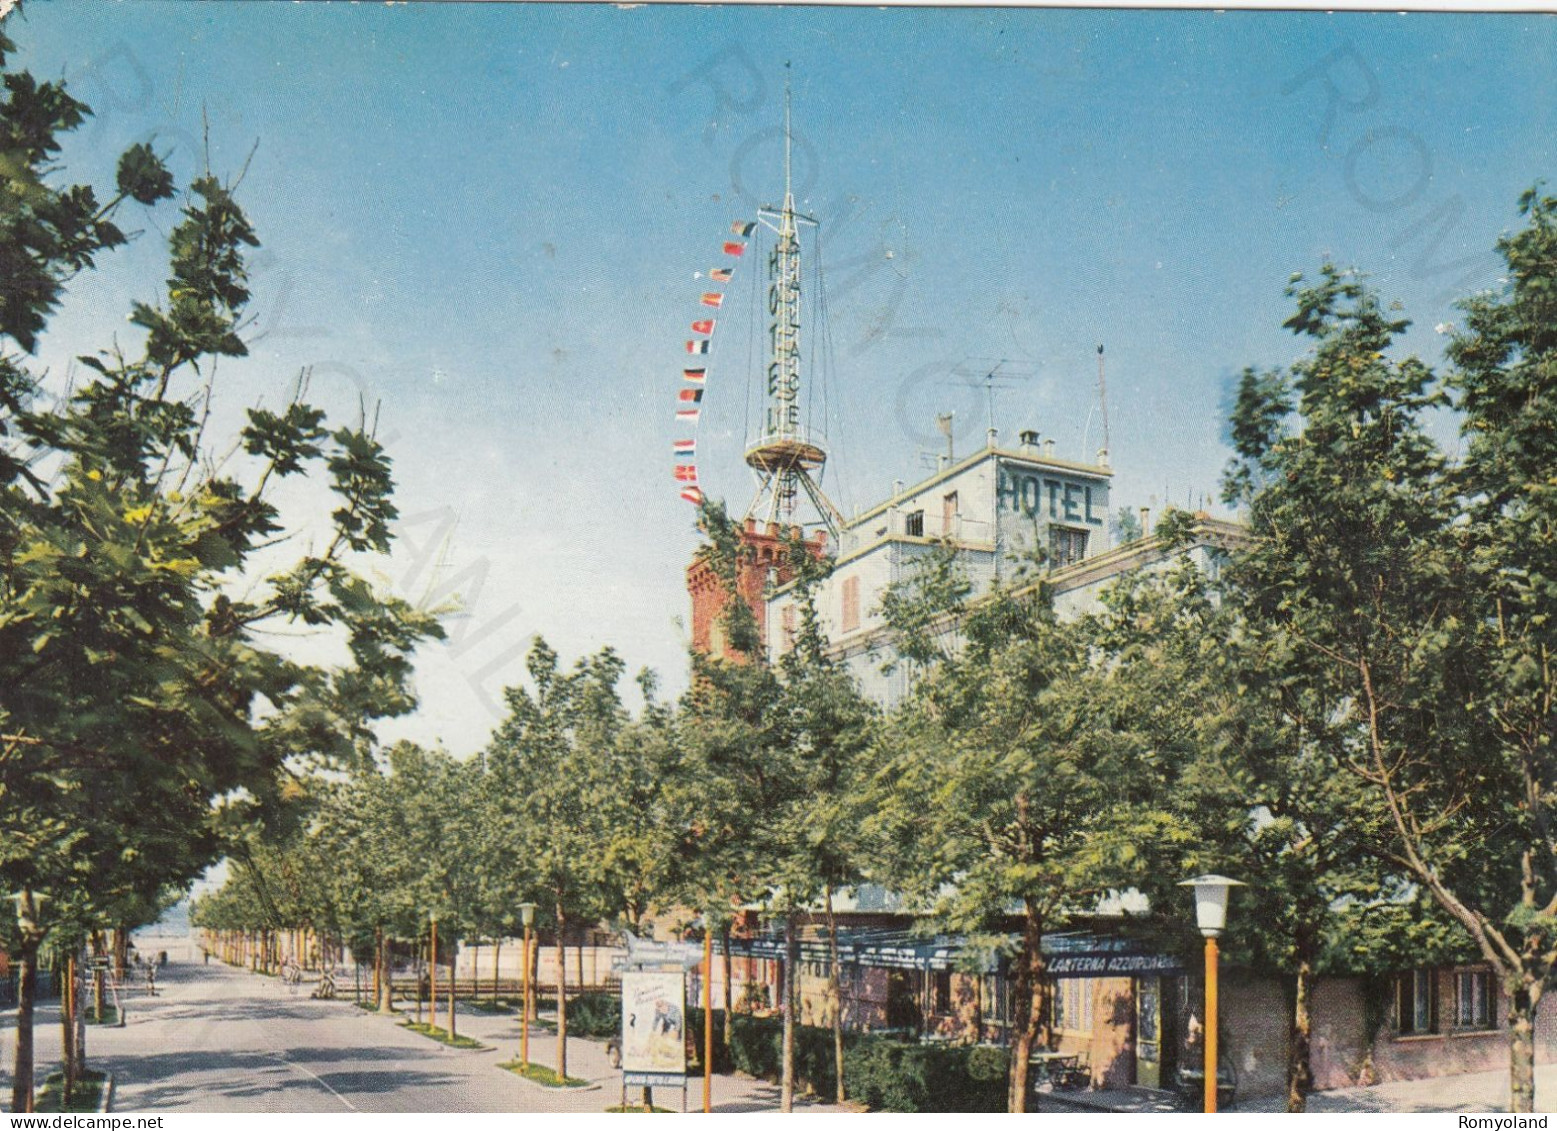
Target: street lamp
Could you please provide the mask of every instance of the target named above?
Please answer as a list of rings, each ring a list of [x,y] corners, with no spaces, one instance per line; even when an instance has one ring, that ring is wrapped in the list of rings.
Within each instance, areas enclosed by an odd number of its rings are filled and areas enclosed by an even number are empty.
[[[524,934],[523,947],[523,983],[521,1013],[522,1023],[521,1060],[524,1070],[528,1071],[529,1026],[531,999],[531,985],[530,981],[531,963],[531,932],[537,904],[530,902],[524,902],[519,905]]]
[[[1195,894],[1197,927],[1205,938],[1205,1018],[1204,1111],[1211,1114],[1217,1111],[1218,1018],[1218,981],[1219,954],[1217,940],[1225,929],[1227,906],[1231,888],[1245,885],[1238,881],[1217,875],[1203,875],[1183,882],[1178,886],[1193,887]]]

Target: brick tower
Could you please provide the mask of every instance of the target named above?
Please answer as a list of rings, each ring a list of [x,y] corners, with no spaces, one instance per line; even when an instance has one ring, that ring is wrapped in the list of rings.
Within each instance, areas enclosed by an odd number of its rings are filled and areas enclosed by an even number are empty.
[[[766,640],[766,614],[765,597],[770,585],[782,585],[793,578],[793,570],[786,558],[784,533],[776,523],[770,523],[758,531],[756,519],[748,517],[740,534],[743,552],[737,575],[737,591],[754,616],[760,639]],[[703,555],[699,553],[686,569],[687,586],[692,605],[692,645],[695,651],[716,658],[744,662],[751,658],[730,647],[725,640],[720,619],[727,597],[722,581]],[[818,531],[803,544],[814,555],[819,557],[826,551],[826,531]],[[793,527],[794,536],[800,536],[799,527]]]

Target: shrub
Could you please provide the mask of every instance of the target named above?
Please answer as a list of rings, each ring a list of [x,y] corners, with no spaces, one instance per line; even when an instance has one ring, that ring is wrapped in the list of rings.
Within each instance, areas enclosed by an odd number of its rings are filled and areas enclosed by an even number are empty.
[[[694,1006],[687,1009],[686,1014],[687,1033],[694,1050],[692,1062],[695,1066],[694,1071],[701,1072],[702,1051],[704,1046],[703,1009]],[[714,1044],[714,1072],[727,1073],[733,1068],[732,1057],[726,1049],[724,1038],[724,1013],[716,1009],[713,1014]]]
[[[905,1112],[1002,1112],[1006,1108],[1009,1055],[1005,1049],[985,1046],[924,1045],[872,1034],[845,1034],[845,1094],[874,1110]],[[730,1047],[734,1067],[753,1076],[777,1082],[782,1074],[782,1020],[736,1016],[732,1021]],[[834,1053],[830,1028],[796,1026],[795,1069],[797,1087],[829,1097],[835,1093]]]
[[[567,1016],[569,1036],[607,1038],[620,1035],[621,999],[613,995],[602,993],[585,993],[568,1000]]]

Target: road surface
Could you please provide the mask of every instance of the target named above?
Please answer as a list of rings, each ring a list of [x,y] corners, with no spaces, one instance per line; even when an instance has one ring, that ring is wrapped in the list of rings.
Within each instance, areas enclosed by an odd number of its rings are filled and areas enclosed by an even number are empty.
[[[602,1042],[569,1040],[569,1073],[599,1085],[592,1091],[546,1089],[495,1067],[515,1057],[520,1030],[516,1018],[462,1012],[458,1030],[493,1046],[487,1051],[452,1050],[353,1005],[346,982],[346,1001],[311,1001],[308,984],[291,989],[278,980],[220,964],[185,960],[175,953],[159,976],[159,996],[150,999],[138,985],[128,997],[126,1027],[88,1027],[88,1063],[115,1075],[115,1112],[187,1111],[202,1112],[597,1112],[620,1101],[620,1076],[607,1063]],[[721,1111],[777,1110],[777,1087],[741,1077],[719,1075],[714,1082],[714,1107]],[[52,1002],[40,1008],[37,1032],[39,1075],[58,1065],[60,1043],[57,1007]],[[554,1067],[555,1036],[531,1030],[531,1061]],[[0,1078],[8,1098],[13,1021],[9,1010],[4,1019],[6,1062]],[[692,1079],[687,1102],[695,1111],[701,1102],[701,1079]],[[680,1108],[680,1090],[655,1096],[659,1106]]]

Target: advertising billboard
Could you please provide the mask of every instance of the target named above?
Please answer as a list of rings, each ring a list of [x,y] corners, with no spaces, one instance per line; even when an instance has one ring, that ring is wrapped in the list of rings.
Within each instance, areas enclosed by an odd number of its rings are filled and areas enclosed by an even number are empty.
[[[628,971],[622,974],[622,1068],[627,1084],[683,1086],[687,1069],[685,1021],[685,974],[679,971],[665,972]]]

